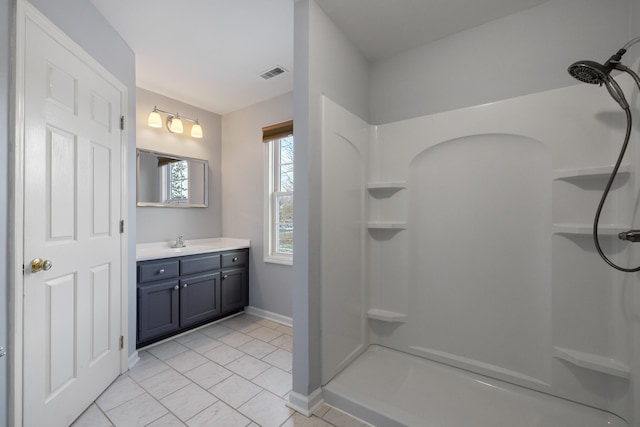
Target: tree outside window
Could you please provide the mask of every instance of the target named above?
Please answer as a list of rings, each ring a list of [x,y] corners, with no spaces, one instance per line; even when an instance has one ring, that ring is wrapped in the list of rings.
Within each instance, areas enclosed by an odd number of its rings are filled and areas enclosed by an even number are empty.
[[[167,187],[168,191],[166,203],[188,203],[189,197],[189,185],[188,162],[184,160],[170,163],[165,166],[168,168],[167,178],[168,176],[168,183]]]
[[[293,192],[294,188],[293,137],[289,136],[275,141],[274,140],[275,159],[275,173],[274,182],[276,183],[274,195],[275,197],[275,207],[276,211],[274,216],[276,220],[275,226],[276,228],[275,248],[275,252],[281,254],[293,254]]]

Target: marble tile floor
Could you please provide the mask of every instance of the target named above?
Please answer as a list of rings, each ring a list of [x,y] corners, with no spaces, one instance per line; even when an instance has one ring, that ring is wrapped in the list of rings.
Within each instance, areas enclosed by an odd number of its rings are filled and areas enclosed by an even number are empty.
[[[245,314],[194,331],[157,345],[148,347],[139,352],[140,361],[130,370],[116,379],[104,393],[73,423],[71,427],[132,427],[136,426],[247,427],[363,427],[368,425],[340,411],[325,405],[309,419],[285,406],[292,383],[292,339],[291,328],[269,320]]]

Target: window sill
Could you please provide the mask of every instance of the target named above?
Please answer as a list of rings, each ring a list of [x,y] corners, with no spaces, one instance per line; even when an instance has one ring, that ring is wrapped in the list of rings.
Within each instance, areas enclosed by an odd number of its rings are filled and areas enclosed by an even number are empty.
[[[264,261],[266,263],[271,263],[275,264],[288,265],[292,266],[293,264],[293,257],[291,256],[275,255],[271,255],[269,256],[265,256]]]

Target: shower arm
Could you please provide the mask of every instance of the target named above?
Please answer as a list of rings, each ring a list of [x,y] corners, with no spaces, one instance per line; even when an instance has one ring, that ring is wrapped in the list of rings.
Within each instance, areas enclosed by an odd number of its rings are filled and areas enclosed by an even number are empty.
[[[622,57],[628,50],[632,46],[640,42],[640,36],[629,41],[620,49],[619,49],[617,53],[612,56],[605,62],[604,67],[606,68],[608,67],[617,68],[618,65],[622,65],[620,63]]]
[[[627,50],[632,46],[637,43],[640,42],[640,36],[631,40],[624,45],[622,49],[626,51]]]

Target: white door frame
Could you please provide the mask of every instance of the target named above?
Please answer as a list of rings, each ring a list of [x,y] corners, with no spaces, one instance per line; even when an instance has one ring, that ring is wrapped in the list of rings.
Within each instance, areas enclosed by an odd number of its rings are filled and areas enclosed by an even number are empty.
[[[10,147],[10,162],[13,180],[10,186],[9,240],[11,251],[8,265],[10,270],[10,281],[9,312],[9,318],[12,323],[10,334],[9,360],[11,368],[9,374],[9,424],[15,426],[21,426],[23,422],[23,300],[24,279],[23,275],[24,231],[24,199],[23,195],[24,183],[24,127],[25,121],[24,112],[25,32],[27,19],[32,21],[121,92],[121,114],[127,118],[127,88],[107,70],[28,2],[24,0],[17,0],[15,28],[15,66],[13,102],[14,108],[12,138],[14,142]],[[120,360],[120,373],[125,372],[128,368],[128,274],[129,270],[128,257],[128,227],[126,225],[120,239],[121,265],[121,328],[120,335],[124,337],[124,347],[121,351]],[[127,150],[128,140],[126,131],[121,131],[121,208],[120,217],[128,226],[127,206]]]

